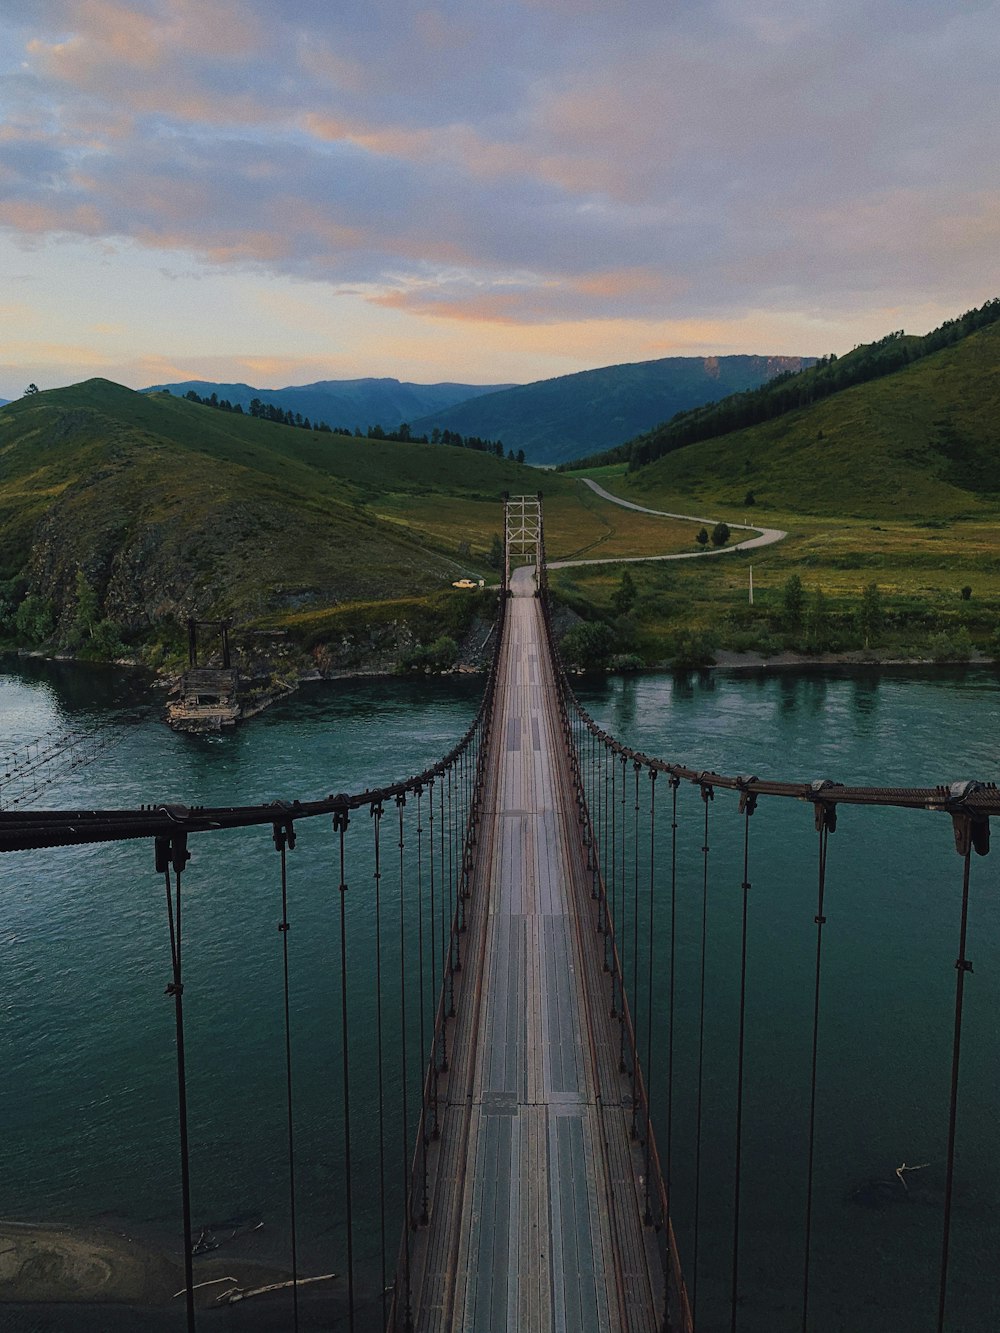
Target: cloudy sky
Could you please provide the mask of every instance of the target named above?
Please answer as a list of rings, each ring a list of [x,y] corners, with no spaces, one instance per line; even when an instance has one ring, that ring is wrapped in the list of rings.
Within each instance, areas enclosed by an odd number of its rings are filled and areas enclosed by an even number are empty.
[[[1000,292],[1000,116],[997,97],[1000,6],[992,0],[279,0],[5,0],[0,18],[0,312],[0,396],[17,397],[30,379],[45,388],[100,374],[134,386],[192,377],[276,385],[374,374],[417,380],[524,381],[610,363],[670,355],[839,352],[898,327],[917,333]]]

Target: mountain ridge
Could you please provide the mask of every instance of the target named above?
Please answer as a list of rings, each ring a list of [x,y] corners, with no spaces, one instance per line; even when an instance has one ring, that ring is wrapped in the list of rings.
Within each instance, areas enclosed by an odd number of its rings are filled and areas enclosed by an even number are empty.
[[[391,430],[419,415],[439,410],[506,386],[476,385],[445,381],[427,385],[373,376],[346,380],[322,380],[303,385],[291,385],[276,389],[259,388],[242,382],[221,382],[190,380],[148,386],[143,393],[168,392],[181,398],[190,390],[206,398],[213,393],[246,411],[254,399],[298,413],[316,422],[322,420],[332,427],[365,433],[368,427],[377,424]]]
[[[523,449],[530,464],[558,464],[613,446],[683,410],[698,407],[748,388],[754,388],[776,375],[815,364],[813,357],[745,356],[672,357],[600,367],[495,391],[417,419],[410,424],[415,431],[430,433],[434,428],[501,439],[508,449]]]

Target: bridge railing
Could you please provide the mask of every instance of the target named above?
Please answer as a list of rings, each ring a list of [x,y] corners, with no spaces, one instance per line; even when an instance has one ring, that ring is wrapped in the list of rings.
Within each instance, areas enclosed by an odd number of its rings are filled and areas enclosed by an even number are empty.
[[[732,1331],[739,1327],[746,1285],[742,1271],[745,1160],[751,818],[761,802],[801,802],[812,809],[817,849],[806,1126],[801,1280],[798,1294],[801,1329],[826,1326],[815,1296],[817,1081],[826,997],[823,970],[828,844],[842,806],[930,812],[950,818],[960,865],[955,932],[957,938],[940,1240],[935,1290],[938,1333],[947,1327],[965,990],[969,974],[968,935],[972,857],[988,853],[991,816],[1000,815],[1000,794],[995,783],[968,781],[932,787],[847,786],[825,779],[806,783],[718,773],[666,761],[633,749],[604,730],[581,705],[562,666],[547,615],[587,862],[593,877],[594,925],[603,935],[612,1009],[621,1023],[621,1067],[633,1081],[633,1132],[646,1146],[646,1218],[658,1231],[672,1304],[668,1327],[687,1328],[704,1303],[713,1327],[726,1315]],[[737,978],[731,1011],[735,1029],[728,1038],[735,1052],[732,1137],[723,1149],[716,1133],[712,1152],[732,1165],[728,1180],[709,1179],[706,1115],[706,944],[709,929],[711,812],[717,793],[734,795],[741,835],[727,835],[740,883],[739,919],[734,924]],[[728,1283],[713,1271],[711,1299],[699,1302],[699,1285],[710,1291],[704,1256],[708,1195],[717,1204],[728,1187],[731,1230]],[[678,1013],[692,1017],[689,1068],[697,1086],[684,1106],[691,1119],[684,1161],[678,1162]],[[698,793],[700,811],[685,844],[685,901],[680,898],[678,866],[679,790],[690,787]],[[694,992],[678,980],[681,953],[694,969]],[[711,1228],[713,1255],[719,1255],[719,1207]],[[904,1162],[896,1172],[902,1192],[908,1188],[904,1173],[918,1167]],[[656,1150],[656,1125],[667,1138],[664,1159]],[[642,1022],[632,1021],[637,999]],[[685,1222],[673,1232],[680,1211]]]
[[[500,597],[493,653],[479,710],[461,739],[440,761],[413,777],[365,791],[259,805],[204,807],[162,804],[131,810],[0,811],[0,853],[149,840],[167,916],[169,995],[173,1005],[184,1283],[181,1318],[194,1330],[199,1307],[242,1302],[246,1294],[239,1286],[198,1288],[196,1265],[215,1239],[195,1221],[200,1201],[233,1184],[214,1178],[227,1169],[211,1154],[212,1181],[206,1181],[200,1114],[204,1060],[235,1080],[246,1073],[232,1044],[221,1053],[206,1036],[214,1026],[206,998],[214,983],[188,961],[203,950],[216,895],[200,894],[199,858],[192,855],[228,831],[263,829],[279,859],[279,984],[273,991],[279,1010],[266,1019],[269,1040],[280,1049],[287,1187],[283,1224],[274,1198],[267,1260],[291,1274],[279,1294],[281,1327],[299,1329],[301,1304],[327,1296],[334,1327],[409,1326],[411,1249],[414,1230],[427,1221],[428,1179],[440,1130],[439,1087],[448,1070],[450,1035],[463,988],[463,939],[507,601]],[[226,933],[238,939],[241,952],[256,946],[233,912],[247,896],[247,886],[232,882]],[[302,1275],[318,1258],[342,1276],[327,1289]],[[107,896],[115,874],[110,850],[93,887],[96,902]],[[322,1191],[314,1182],[315,1160],[329,1157],[332,1143],[341,1150]],[[261,1105],[258,1119],[278,1133],[279,1108]],[[302,1066],[317,1063],[321,1046],[329,1087]],[[208,884],[218,877],[217,857],[205,857]],[[389,1234],[401,1223],[398,1260]],[[315,942],[321,936],[333,949],[323,955]],[[311,1197],[305,1198],[302,1175],[310,1175]],[[332,831],[310,840],[327,819]],[[13,871],[17,861],[4,858],[3,872]],[[14,875],[5,873],[6,890],[14,891]]]

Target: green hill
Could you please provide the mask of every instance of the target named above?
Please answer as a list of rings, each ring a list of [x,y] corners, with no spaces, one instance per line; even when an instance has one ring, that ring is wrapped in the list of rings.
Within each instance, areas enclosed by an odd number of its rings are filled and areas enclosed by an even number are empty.
[[[459,546],[461,533],[445,542],[428,539],[418,520],[437,495],[491,498],[494,527],[499,523],[498,497],[503,490],[536,490],[535,476],[518,465],[464,449],[371,442],[308,432],[225,413],[166,396],[144,396],[102,380],[27,397],[5,408],[0,418],[0,578],[6,581],[8,603],[27,593],[48,603],[58,625],[74,614],[78,570],[97,595],[102,614],[132,636],[169,617],[231,615],[242,621],[307,607],[430,592],[482,563],[490,534],[480,535],[478,552]],[[380,517],[377,507],[408,497],[416,523]]]
[[[692,532],[602,502],[574,479],[546,474],[475,448],[362,439],[300,429],[212,408],[165,394],[141,394],[97,378],[74,387],[29,395],[0,412],[0,639],[74,650],[105,645],[93,655],[110,656],[120,638],[135,647],[176,639],[183,618],[230,618],[243,627],[286,628],[306,641],[346,618],[362,628],[386,616],[371,607],[393,603],[392,620],[441,593],[445,621],[460,598],[449,585],[462,575],[497,577],[490,561],[502,526],[501,494],[535,493],[544,481],[547,538],[552,556],[657,552],[691,543]]]
[[[627,490],[634,496],[684,497],[742,507],[747,492],[770,510],[840,516],[932,519],[995,508],[1000,500],[1000,323],[991,323],[948,347],[917,359],[879,378],[856,384],[754,426],[677,448],[630,473]]]
[[[502,440],[507,449],[524,450],[529,463],[558,464],[615,445],[684,409],[714,401],[739,391],[757,387],[772,377],[811,364],[811,359],[796,357],[727,356],[719,357],[676,357],[600,368],[494,392],[413,421],[414,432],[429,433],[435,428]]]

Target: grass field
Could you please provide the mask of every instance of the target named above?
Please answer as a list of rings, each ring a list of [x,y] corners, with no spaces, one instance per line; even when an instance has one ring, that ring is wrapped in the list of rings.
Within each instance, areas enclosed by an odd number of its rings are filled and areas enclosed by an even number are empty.
[[[965,629],[973,645],[989,650],[1000,625],[1000,510],[951,519],[937,517],[910,522],[804,515],[760,505],[746,507],[714,498],[633,483],[620,465],[591,472],[607,489],[628,499],[677,512],[704,511],[729,522],[751,522],[788,531],[788,538],[777,545],[718,558],[629,568],[639,592],[634,612],[636,651],[647,661],[674,657],[679,636],[697,634],[716,647],[772,653],[791,648],[817,652],[807,633],[808,604],[819,589],[826,598],[824,648],[848,650],[864,646],[854,623],[866,585],[876,582],[885,607],[885,623],[874,645],[883,655],[896,651],[919,656],[933,655],[932,639]],[[552,586],[581,609],[588,603],[605,616],[612,617],[611,596],[621,579],[621,568],[555,571]],[[800,577],[807,604],[798,625],[782,623],[783,590],[791,575]],[[754,607],[748,601],[751,566],[754,585]]]

